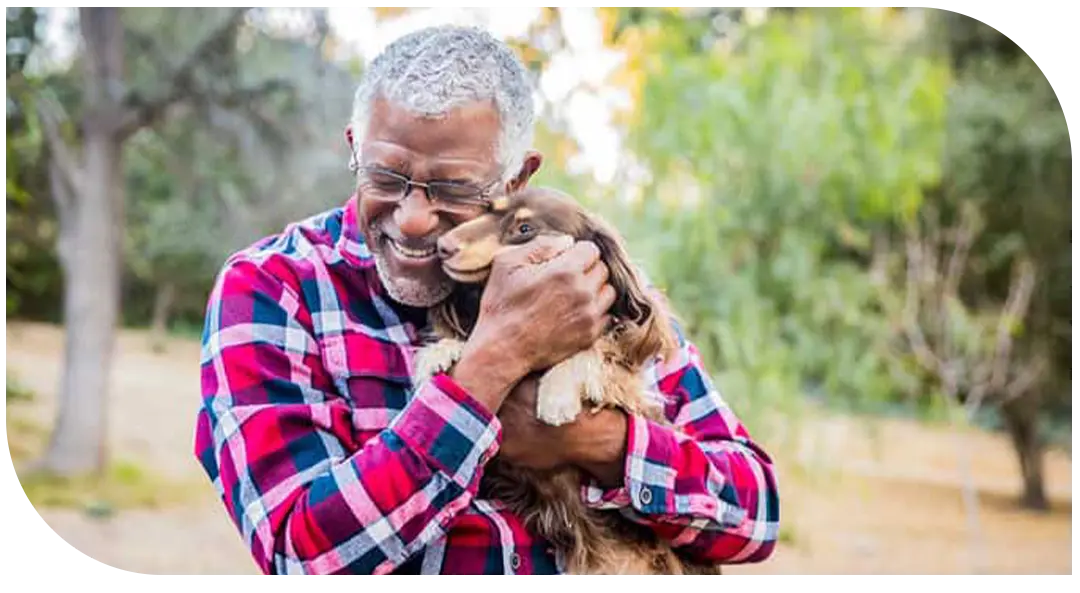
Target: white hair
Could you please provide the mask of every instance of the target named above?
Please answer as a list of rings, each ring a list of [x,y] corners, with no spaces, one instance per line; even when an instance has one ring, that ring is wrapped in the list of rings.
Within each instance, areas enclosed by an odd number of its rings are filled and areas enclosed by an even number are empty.
[[[500,133],[495,149],[504,182],[516,175],[533,140],[534,111],[531,82],[525,67],[510,47],[479,28],[456,26],[439,26],[426,28],[403,36],[387,46],[365,71],[354,98],[352,121],[355,149],[359,150],[369,122],[373,101],[381,98],[418,115],[434,117],[446,114],[455,108],[476,102],[492,101],[500,117]]]

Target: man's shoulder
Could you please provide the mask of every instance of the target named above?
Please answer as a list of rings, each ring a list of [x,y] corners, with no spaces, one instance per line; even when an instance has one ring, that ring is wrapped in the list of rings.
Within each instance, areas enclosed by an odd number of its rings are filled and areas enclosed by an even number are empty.
[[[292,259],[310,259],[319,246],[333,246],[340,237],[345,206],[340,205],[286,224],[282,229],[258,239],[234,252],[226,259],[226,263],[247,260],[255,262],[275,256],[280,256]]]
[[[219,278],[231,272],[247,270],[271,277],[277,281],[288,284],[299,283],[314,276],[318,271],[340,262],[345,254],[345,223],[347,204],[341,204],[286,224],[281,230],[264,236],[233,252],[224,260],[219,271]],[[363,248],[362,237],[351,242]]]

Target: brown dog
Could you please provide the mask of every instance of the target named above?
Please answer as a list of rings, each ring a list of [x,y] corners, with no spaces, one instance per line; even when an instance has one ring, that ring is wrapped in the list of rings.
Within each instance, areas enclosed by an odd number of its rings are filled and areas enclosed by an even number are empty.
[[[609,405],[665,423],[660,402],[651,399],[640,374],[645,365],[659,356],[670,356],[679,345],[659,297],[646,292],[616,232],[569,197],[550,189],[532,188],[495,202],[490,211],[451,230],[439,240],[444,271],[459,284],[453,295],[430,312],[437,341],[418,351],[414,379],[419,383],[453,367],[476,320],[482,290],[497,251],[505,247],[524,244],[541,235],[565,237],[567,248],[580,239],[596,243],[617,296],[612,309],[613,326],[594,346],[547,370],[538,381],[537,419],[555,426],[573,421],[587,404],[594,409]],[[559,549],[570,574],[719,574],[718,568],[691,565],[650,532],[613,512],[588,509],[580,498],[581,473],[572,468],[543,472],[514,467],[497,457],[488,464],[481,486],[481,495],[502,501],[523,518],[528,526]]]

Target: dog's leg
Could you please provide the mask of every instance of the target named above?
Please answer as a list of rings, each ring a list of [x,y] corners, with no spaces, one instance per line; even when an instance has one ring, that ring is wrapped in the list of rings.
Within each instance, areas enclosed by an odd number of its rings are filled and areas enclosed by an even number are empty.
[[[414,385],[420,385],[426,382],[439,373],[450,370],[459,359],[462,353],[464,342],[456,339],[443,339],[436,343],[423,348],[416,353],[413,377]]]
[[[589,350],[580,353],[554,366],[539,379],[536,412],[539,420],[550,425],[556,426],[572,422],[582,410],[582,399],[599,405],[604,400],[604,388],[602,358],[596,350]]]

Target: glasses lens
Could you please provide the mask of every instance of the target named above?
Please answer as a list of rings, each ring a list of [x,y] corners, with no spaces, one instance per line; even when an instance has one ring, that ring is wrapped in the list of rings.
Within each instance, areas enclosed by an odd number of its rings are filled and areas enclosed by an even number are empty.
[[[376,170],[372,171],[368,171],[366,175],[369,188],[388,197],[400,197],[405,191],[407,183],[406,180],[396,175],[381,171]]]
[[[432,198],[449,208],[463,209],[468,208],[475,208],[484,205],[483,190],[469,185],[452,183],[432,182],[430,188]]]

